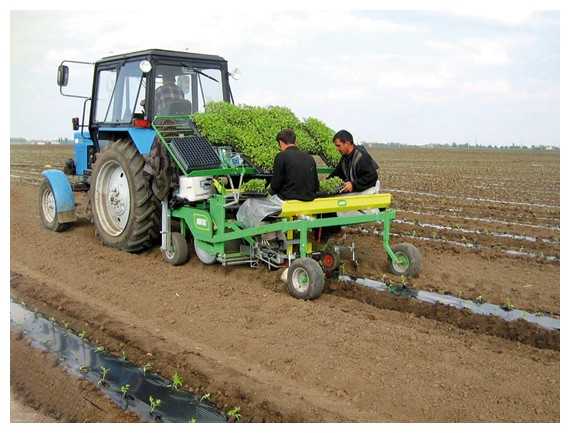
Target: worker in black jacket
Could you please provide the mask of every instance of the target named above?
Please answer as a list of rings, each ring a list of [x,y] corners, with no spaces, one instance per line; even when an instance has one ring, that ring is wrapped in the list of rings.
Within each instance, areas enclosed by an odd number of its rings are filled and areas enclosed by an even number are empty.
[[[310,155],[298,149],[296,145],[296,135],[292,129],[285,129],[278,133],[276,139],[279,145],[281,151],[275,158],[273,168],[273,175],[271,181],[271,191],[283,200],[293,200],[312,201],[315,197],[316,193],[319,189],[319,183],[316,165],[314,158]]]
[[[281,211],[284,200],[292,200],[313,201],[319,188],[319,183],[315,160],[308,154],[299,150],[296,145],[296,137],[294,131],[290,129],[283,129],[276,137],[281,151],[274,159],[273,174],[270,185],[272,196],[264,198],[248,198],[237,211],[236,218],[243,227],[257,227],[267,216],[276,215]]]
[[[329,177],[340,177],[345,182],[340,192],[347,193],[359,193],[366,194],[379,192],[378,172],[377,174],[378,165],[366,151],[358,147],[354,144],[353,137],[347,130],[340,130],[333,136],[333,141],[337,149],[342,155],[339,163]]]

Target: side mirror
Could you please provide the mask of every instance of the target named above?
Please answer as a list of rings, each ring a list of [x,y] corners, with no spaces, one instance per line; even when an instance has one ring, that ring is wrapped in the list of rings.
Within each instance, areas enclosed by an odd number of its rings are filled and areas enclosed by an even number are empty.
[[[73,119],[72,117],[72,122],[73,130],[75,131],[79,130],[79,119],[78,117],[74,117]]]
[[[186,94],[190,92],[190,76],[186,75],[182,75],[178,77],[177,82],[178,86],[182,89],[182,91]]]
[[[57,73],[57,82],[58,86],[63,87],[67,86],[69,77],[69,67],[65,65],[59,65]]]
[[[229,76],[236,80],[236,81],[240,79],[241,75],[241,71],[236,67],[229,73]]]

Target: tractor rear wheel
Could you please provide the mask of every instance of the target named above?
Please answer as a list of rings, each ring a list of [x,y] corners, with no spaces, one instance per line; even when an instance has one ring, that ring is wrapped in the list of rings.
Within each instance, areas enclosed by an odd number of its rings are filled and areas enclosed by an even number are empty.
[[[150,182],[143,175],[144,159],[132,143],[126,140],[120,140],[111,143],[98,156],[93,168],[90,192],[90,198],[94,222],[98,236],[105,245],[129,252],[137,252],[149,248],[158,240],[160,231],[160,210],[151,190]]]
[[[319,263],[310,257],[303,257],[293,261],[287,272],[287,281],[289,294],[296,298],[308,300],[318,298],[321,294],[323,290],[325,281],[325,275]]]
[[[400,276],[413,277],[417,276],[421,270],[421,263],[422,259],[420,251],[413,245],[408,243],[402,243],[394,246],[392,249],[398,260],[398,262],[394,262],[388,258],[389,264],[389,269],[390,273]]]

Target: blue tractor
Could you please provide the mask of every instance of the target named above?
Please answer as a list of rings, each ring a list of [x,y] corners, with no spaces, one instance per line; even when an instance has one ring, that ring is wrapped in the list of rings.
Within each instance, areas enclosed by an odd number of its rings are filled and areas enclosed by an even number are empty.
[[[153,49],[106,57],[94,63],[94,75],[91,97],[64,93],[69,80],[69,64],[86,62],[64,61],[58,67],[57,81],[62,95],[84,99],[82,119],[73,118],[74,140],[74,159],[66,161],[64,171],[51,169],[42,172],[44,179],[39,190],[39,208],[43,226],[54,231],[64,231],[75,219],[75,192],[79,191],[88,193],[88,205],[98,237],[108,246],[131,252],[138,252],[150,247],[160,239],[161,215],[160,190],[169,190],[168,178],[165,174],[164,154],[154,150],[159,141],[151,124],[156,115],[188,115],[203,110],[208,101],[222,101],[233,102],[228,76],[237,77],[237,70],[232,74],[228,72],[227,61],[220,56]],[[89,121],[85,122],[87,110]]]

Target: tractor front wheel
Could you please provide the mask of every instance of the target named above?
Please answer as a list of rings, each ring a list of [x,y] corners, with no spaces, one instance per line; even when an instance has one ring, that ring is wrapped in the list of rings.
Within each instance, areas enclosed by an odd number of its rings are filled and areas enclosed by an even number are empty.
[[[308,257],[295,259],[288,270],[287,275],[288,291],[290,295],[296,298],[308,300],[320,297],[324,287],[325,279],[325,275],[319,263],[313,259]]]
[[[413,245],[408,243],[402,243],[394,246],[392,249],[396,257],[397,261],[391,260],[389,257],[389,269],[390,273],[400,276],[415,277],[421,272],[421,263],[422,259],[420,251]]]
[[[144,160],[142,156],[130,141],[120,140],[111,143],[99,154],[93,168],[90,191],[90,198],[95,227],[98,235],[105,245],[130,252],[137,252],[149,248],[158,240],[160,227],[159,210],[157,202],[151,190],[150,183],[143,174]]]
[[[58,219],[56,208],[55,197],[51,186],[48,180],[44,179],[40,185],[39,190],[39,208],[40,218],[44,227],[55,232],[61,232],[69,228],[71,224],[69,223],[60,223]]]

